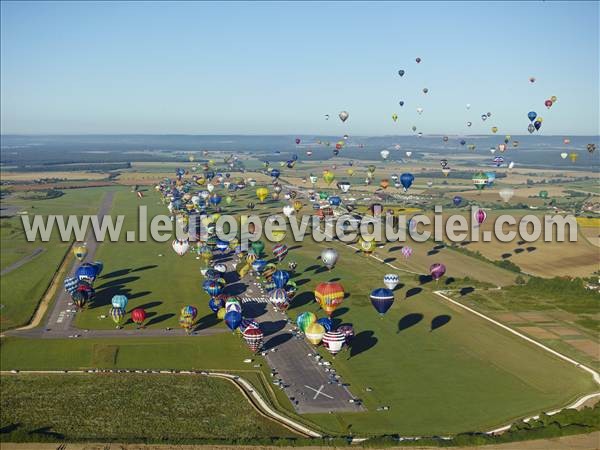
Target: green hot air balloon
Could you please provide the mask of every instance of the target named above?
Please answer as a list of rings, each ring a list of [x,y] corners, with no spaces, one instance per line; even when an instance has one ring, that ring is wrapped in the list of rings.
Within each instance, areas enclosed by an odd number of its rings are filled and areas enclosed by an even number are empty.
[[[261,241],[256,241],[251,244],[251,247],[254,253],[259,257],[261,256],[264,250],[265,246],[265,244]]]
[[[548,191],[544,190],[543,190],[539,192],[539,197],[545,199],[549,198],[548,197]]]
[[[487,184],[488,180],[488,176],[481,172],[479,172],[473,176],[472,181],[477,190],[483,190]]]

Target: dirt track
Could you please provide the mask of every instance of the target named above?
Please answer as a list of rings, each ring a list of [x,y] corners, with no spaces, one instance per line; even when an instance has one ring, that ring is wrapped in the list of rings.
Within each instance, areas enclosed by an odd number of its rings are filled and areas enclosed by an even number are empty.
[[[260,450],[296,450],[300,448],[307,450],[322,450],[335,449],[332,447],[279,447],[245,446],[175,445],[142,445],[130,444],[126,445],[116,444],[37,444],[30,443],[19,444],[4,443],[0,445],[1,450],[124,450]],[[600,449],[600,431],[588,434],[570,436],[554,439],[527,441],[495,445],[468,447],[449,447],[455,450],[470,450],[474,449],[491,450],[595,450]],[[398,449],[429,450],[440,447],[391,447],[385,450]]]

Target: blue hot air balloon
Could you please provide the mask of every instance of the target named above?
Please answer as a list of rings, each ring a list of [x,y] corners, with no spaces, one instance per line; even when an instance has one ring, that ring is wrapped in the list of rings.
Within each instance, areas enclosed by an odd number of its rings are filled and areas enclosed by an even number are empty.
[[[64,279],[64,284],[65,292],[66,290],[69,294],[73,294],[77,289],[79,283],[79,279],[76,277],[68,277]]]
[[[328,198],[330,205],[335,206],[339,206],[341,203],[341,198],[338,196],[332,196]]]
[[[280,289],[285,287],[290,278],[290,276],[288,272],[284,270],[277,270],[272,274],[272,279],[274,283],[276,288]]]
[[[218,297],[213,297],[209,300],[208,304],[209,308],[214,312],[217,312],[219,309],[225,307],[224,303],[222,299]]]
[[[327,317],[324,317],[319,319],[318,318],[317,323],[318,323],[324,327],[326,332],[332,331],[333,327],[333,320]]]
[[[119,308],[123,310],[125,310],[126,307],[128,303],[128,298],[124,295],[114,295],[111,300],[111,304],[113,308]]]
[[[254,271],[260,274],[265,268],[267,264],[267,261],[260,259],[258,259],[253,262],[252,262],[251,266]]]
[[[404,189],[404,192],[408,190],[412,184],[414,180],[414,176],[410,173],[405,173],[400,176],[400,181]]]
[[[222,290],[221,285],[218,281],[214,280],[207,280],[205,281],[204,281],[202,286],[206,293],[211,296],[215,296],[219,294]]]
[[[528,116],[529,120],[532,122],[536,119],[537,115],[538,114],[534,111],[530,111],[527,116]]]
[[[459,196],[454,196],[453,198],[453,202],[454,206],[459,206],[461,203],[463,199]]]
[[[463,146],[466,144],[466,141],[463,139],[460,140],[460,145]]]
[[[233,331],[239,326],[242,320],[242,314],[239,312],[235,310],[230,310],[225,314],[224,319],[225,322],[229,329]]]
[[[373,290],[370,296],[371,303],[378,313],[383,316],[391,307],[394,301],[394,296],[393,292],[389,289],[385,288],[378,288]]]
[[[270,173],[270,176],[276,179],[279,178],[280,174],[280,171],[277,169],[272,169]]]
[[[76,272],[75,275],[79,280],[83,280],[92,283],[95,281],[97,274],[97,267],[89,263],[86,263],[79,267]]]
[[[222,240],[218,239],[220,240],[217,240],[216,247],[217,249],[223,252],[227,250],[229,247],[229,243],[226,241]]]
[[[222,197],[221,196],[217,194],[214,194],[210,196],[209,200],[212,205],[216,206],[220,204],[222,199]]]

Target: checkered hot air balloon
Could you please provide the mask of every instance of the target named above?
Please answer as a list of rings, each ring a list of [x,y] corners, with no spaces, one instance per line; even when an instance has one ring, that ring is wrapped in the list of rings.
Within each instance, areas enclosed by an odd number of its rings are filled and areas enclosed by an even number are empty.
[[[317,285],[314,292],[315,297],[322,308],[328,316],[331,316],[334,311],[343,301],[345,292],[342,285],[337,282],[322,282]]]
[[[413,250],[412,248],[408,246],[404,246],[401,251],[401,252],[405,259],[407,259],[413,254]]]
[[[64,281],[64,285],[65,291],[69,293],[69,294],[73,294],[77,289],[77,288],[79,281],[77,277],[66,277]]]
[[[264,335],[259,327],[253,328],[248,327],[242,332],[242,336],[248,346],[253,353],[255,353],[261,348],[263,340]]]
[[[325,333],[323,336],[322,341],[330,353],[334,356],[341,351],[346,340],[344,334],[338,331],[330,331]]]

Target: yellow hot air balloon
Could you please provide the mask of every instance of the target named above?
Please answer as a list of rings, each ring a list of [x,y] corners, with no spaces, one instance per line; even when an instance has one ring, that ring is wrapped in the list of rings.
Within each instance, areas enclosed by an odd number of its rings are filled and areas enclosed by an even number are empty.
[[[376,244],[374,240],[370,239],[365,239],[361,237],[360,239],[359,237],[359,246],[363,253],[368,255],[374,251],[376,247]]]
[[[196,183],[201,186],[205,184],[206,183],[206,179],[203,177],[199,177],[196,179]]]
[[[262,203],[267,197],[269,193],[269,190],[265,187],[261,187],[256,189],[256,195],[260,202]]]
[[[394,113],[392,116],[392,120],[395,122],[397,121],[398,117],[398,115]]]
[[[331,186],[331,184],[335,178],[335,176],[332,171],[326,170],[324,171],[323,172],[323,179],[329,187],[330,184]]]
[[[293,207],[296,212],[298,212],[302,209],[303,205],[301,201],[299,200],[295,200],[293,204]]]
[[[578,153],[574,152],[571,152],[569,155],[571,162],[575,163],[578,157]]]
[[[498,131],[498,127],[494,126],[491,128],[491,130],[494,134],[495,133]]]
[[[557,97],[555,96],[551,96],[550,101],[551,99],[552,103],[555,103],[557,101]]]
[[[226,312],[225,308],[220,308],[217,312],[217,317],[219,320],[223,320],[225,316]]]
[[[287,233],[286,230],[273,230],[271,231],[272,237],[272,241],[275,242],[280,242],[285,238]]]
[[[350,168],[348,170],[347,168],[347,173],[350,177],[351,176],[354,174],[354,169]]]
[[[73,248],[73,253],[76,258],[80,261],[82,261],[86,256],[88,252],[88,250],[85,244],[83,243],[76,243]]]
[[[320,323],[314,322],[307,326],[305,331],[305,335],[308,341],[313,345],[318,345],[321,341],[325,333],[325,328]]]
[[[240,264],[237,270],[238,275],[242,278],[248,273],[251,267],[251,265],[246,263],[244,264]]]

